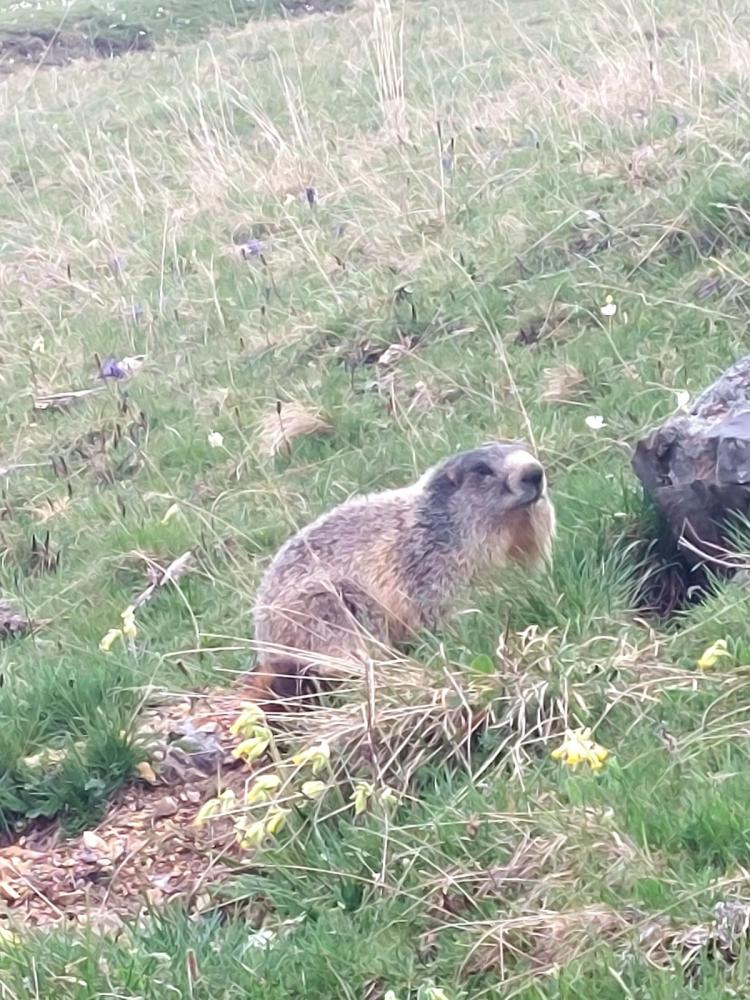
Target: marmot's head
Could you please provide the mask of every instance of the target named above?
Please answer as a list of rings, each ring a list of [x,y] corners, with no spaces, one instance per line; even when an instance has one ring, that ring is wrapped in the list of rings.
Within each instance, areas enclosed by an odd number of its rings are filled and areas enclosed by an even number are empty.
[[[429,510],[436,512],[442,509],[450,513],[452,524],[459,529],[466,542],[493,548],[487,555],[490,561],[506,556],[524,561],[534,561],[548,553],[554,531],[554,513],[547,495],[546,477],[540,461],[521,442],[493,442],[452,456],[426,473],[421,482]]]

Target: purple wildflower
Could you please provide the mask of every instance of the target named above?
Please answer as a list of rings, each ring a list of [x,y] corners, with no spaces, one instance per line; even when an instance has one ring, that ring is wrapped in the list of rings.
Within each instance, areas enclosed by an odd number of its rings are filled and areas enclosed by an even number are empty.
[[[259,256],[264,252],[265,248],[264,242],[256,238],[250,238],[239,247],[244,258],[250,257]]]
[[[101,364],[99,374],[100,379],[120,379],[124,378],[126,374],[115,357],[106,358]]]
[[[112,255],[108,261],[108,265],[113,275],[118,277],[122,274],[126,267],[126,257],[119,255]]]

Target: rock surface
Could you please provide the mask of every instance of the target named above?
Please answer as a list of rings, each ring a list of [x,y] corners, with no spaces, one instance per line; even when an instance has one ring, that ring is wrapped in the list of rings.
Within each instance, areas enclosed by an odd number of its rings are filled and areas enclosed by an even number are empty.
[[[726,528],[728,515],[733,512],[747,514],[750,510],[750,354],[735,363],[712,385],[697,397],[687,409],[679,411],[646,435],[636,446],[632,461],[633,469],[650,497],[665,517],[680,553],[691,569],[702,562],[720,558],[727,543]]]

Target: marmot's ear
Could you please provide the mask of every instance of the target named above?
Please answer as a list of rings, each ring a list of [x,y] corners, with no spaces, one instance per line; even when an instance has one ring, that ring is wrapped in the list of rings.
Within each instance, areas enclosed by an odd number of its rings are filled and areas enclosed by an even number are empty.
[[[465,477],[465,473],[464,462],[457,460],[447,462],[434,481],[434,487],[437,491],[446,493],[453,492],[461,486]]]

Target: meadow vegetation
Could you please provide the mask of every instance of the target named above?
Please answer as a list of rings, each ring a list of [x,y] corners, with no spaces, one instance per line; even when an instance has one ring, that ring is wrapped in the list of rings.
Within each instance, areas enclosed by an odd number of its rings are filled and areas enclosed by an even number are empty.
[[[748,740],[750,620],[745,584],[718,581],[704,600],[663,617],[643,606],[665,558],[649,547],[659,527],[630,470],[630,450],[640,435],[748,350],[750,52],[747,13],[734,2],[499,0],[358,0],[350,4],[132,2],[25,6],[0,0],[0,52],[5,34],[59,26],[93,37],[105,23],[148,32],[150,50],[43,67],[32,57],[0,64],[0,595],[34,624],[27,634],[0,640],[0,837],[9,845],[40,821],[58,823],[63,837],[94,826],[149,752],[137,724],[152,699],[231,684],[253,663],[249,610],[262,567],[288,534],[351,493],[405,484],[450,451],[499,436],[529,439],[548,468],[560,526],[552,570],[533,580],[514,572],[372,683],[387,717],[366,723],[370,692],[354,677],[337,704],[299,723],[299,739],[331,738],[331,796],[300,812],[202,907],[179,902],[108,933],[80,926],[29,927],[4,900],[0,865],[0,997],[91,998],[481,998],[724,998],[747,989],[742,933],[720,948],[716,906],[750,900],[750,777]],[[191,551],[192,567],[137,611],[133,640],[99,644],[157,567]],[[566,732],[586,726],[611,754],[598,770],[551,758]],[[354,815],[348,781],[390,782],[396,802]],[[356,748],[376,729],[399,760],[369,776]],[[286,439],[283,415],[296,403],[318,416],[317,432]],[[460,727],[467,698],[487,724],[469,753]],[[101,364],[133,358],[128,378],[99,378]],[[729,652],[703,671],[695,663],[719,639]]]

